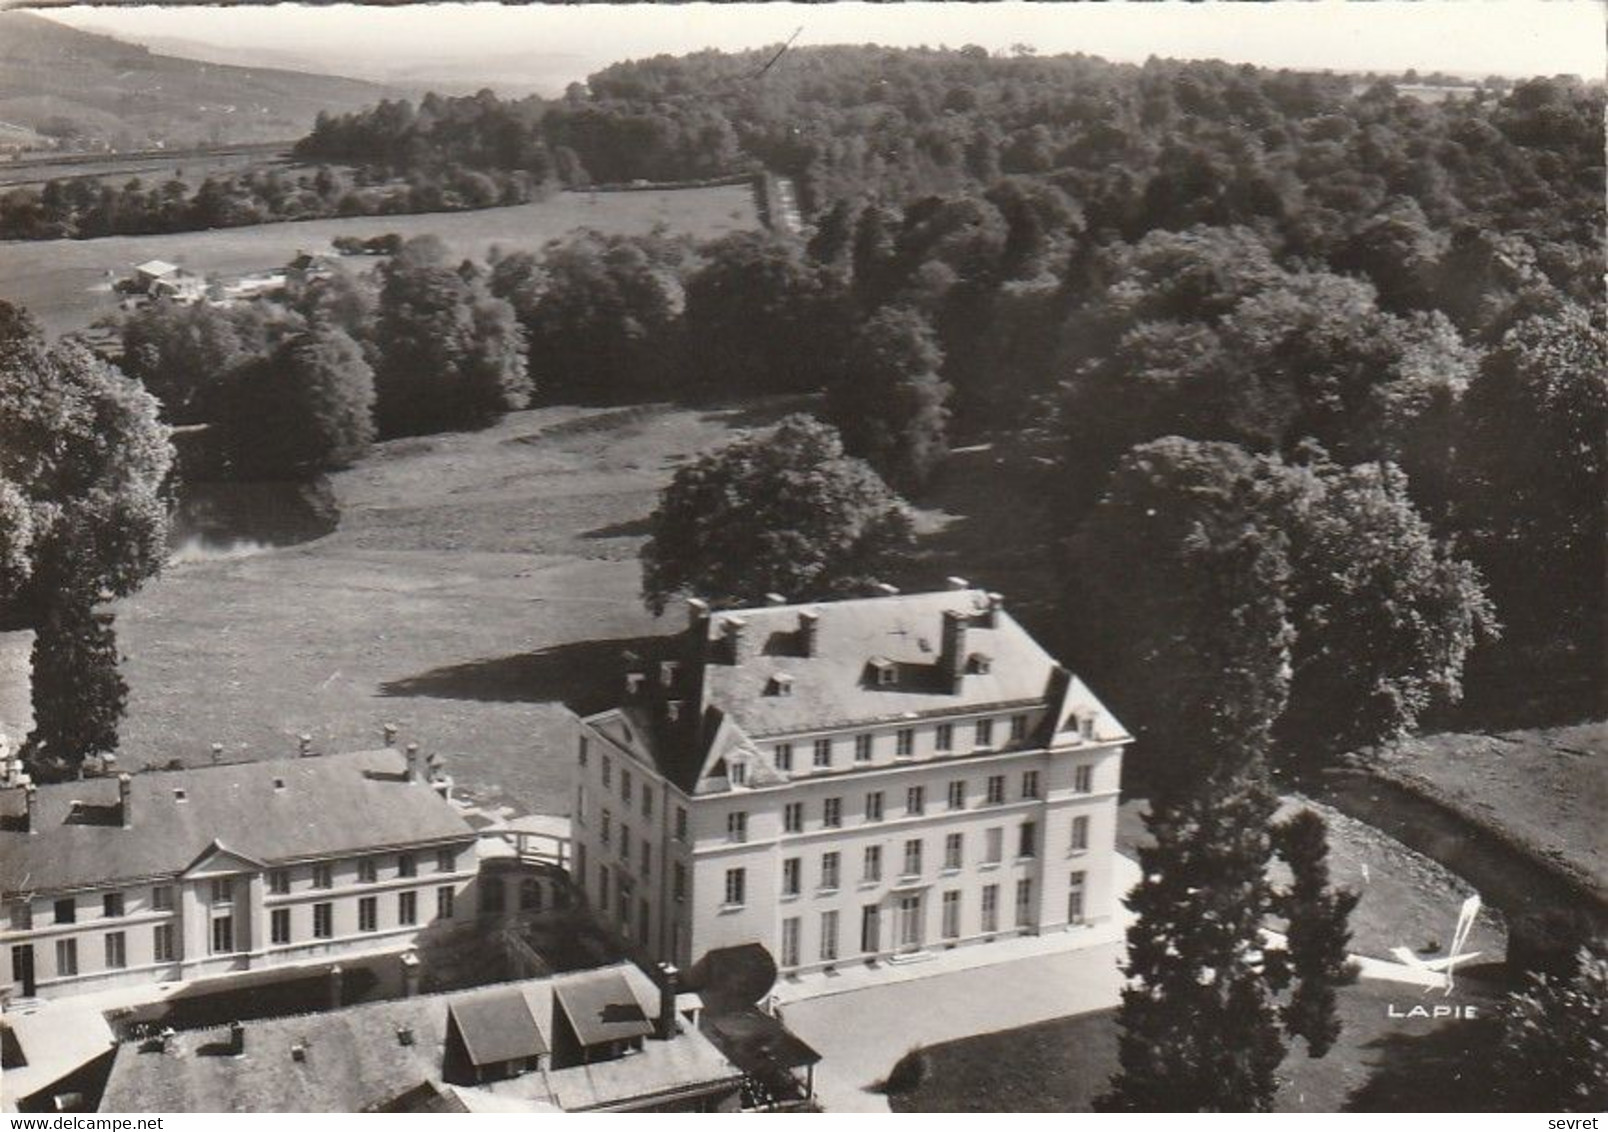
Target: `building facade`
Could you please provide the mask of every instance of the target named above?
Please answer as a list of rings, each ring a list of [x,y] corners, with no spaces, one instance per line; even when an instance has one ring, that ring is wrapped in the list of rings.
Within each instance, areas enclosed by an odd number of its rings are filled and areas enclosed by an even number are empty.
[[[115,986],[193,979],[343,954],[409,947],[428,929],[474,920],[473,887],[477,872],[476,834],[447,798],[448,786],[416,753],[387,750],[222,765],[13,788],[0,795],[0,887],[6,913],[0,940],[0,992],[11,998],[52,998]]]
[[[1113,865],[1122,750],[1130,737],[1083,683],[1056,663],[1007,613],[999,596],[971,589],[957,579],[949,591],[796,606],[783,604],[715,614],[694,600],[687,630],[625,680],[619,705],[579,720],[572,873],[597,913],[657,958],[687,966],[714,948],[762,943],[785,970],[805,970],[1108,922],[1117,910]]]

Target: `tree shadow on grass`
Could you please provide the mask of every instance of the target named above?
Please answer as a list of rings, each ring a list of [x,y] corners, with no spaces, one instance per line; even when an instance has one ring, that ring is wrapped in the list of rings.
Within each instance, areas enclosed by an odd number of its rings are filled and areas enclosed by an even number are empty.
[[[1347,1098],[1343,1110],[1353,1112],[1459,1112],[1492,1111],[1495,1100],[1490,1066],[1501,1029],[1495,1017],[1450,1021],[1425,1034],[1388,1034],[1361,1047],[1374,1053],[1374,1073]]]
[[[569,643],[538,651],[442,667],[381,685],[381,694],[390,697],[419,697],[487,702],[535,703],[562,702],[582,713],[600,710],[618,701],[625,674],[634,658],[651,659],[664,649],[667,638],[662,635]]]
[[[646,536],[652,533],[652,519],[649,515],[639,518],[592,529],[582,532],[580,537],[587,539],[605,539]]]

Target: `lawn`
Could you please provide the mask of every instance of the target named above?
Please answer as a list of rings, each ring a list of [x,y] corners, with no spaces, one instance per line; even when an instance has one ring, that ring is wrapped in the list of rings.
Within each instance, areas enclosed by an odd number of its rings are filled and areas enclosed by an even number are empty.
[[[310,542],[239,557],[190,556],[119,605],[117,624],[131,695],[122,735],[125,764],[207,761],[210,743],[223,743],[230,760],[292,755],[302,731],[323,751],[377,746],[383,722],[397,722],[403,739],[442,753],[461,787],[486,804],[565,813],[569,803],[570,734],[561,700],[615,686],[631,640],[680,627],[679,609],[656,621],[640,604],[637,551],[658,493],[679,461],[783,411],[781,406],[730,411],[644,407],[621,410],[544,409],[519,413],[483,432],[391,441],[360,466],[332,479],[342,518],[333,534]]]
[[[0,242],[0,298],[27,307],[55,335],[75,330],[116,309],[116,298],[106,285],[139,263],[158,258],[200,273],[230,277],[283,265],[300,251],[327,250],[334,236],[349,235],[365,238],[391,232],[409,236],[434,233],[446,243],[454,256],[483,258],[493,243],[506,250],[533,250],[577,228],[591,227],[612,233],[646,233],[658,225],[702,239],[758,226],[756,206],[749,185],[601,193],[565,192],[525,205],[465,212],[300,221],[199,232],[77,240]]]
[[[1480,1111],[1489,1108],[1489,1081],[1482,1075],[1495,1034],[1491,1020],[1497,1000],[1490,991],[1466,983],[1449,999],[1388,983],[1364,982],[1340,991],[1341,1039],[1324,1059],[1310,1059],[1299,1041],[1280,1067],[1275,1110],[1293,1112],[1384,1111]],[[946,1043],[925,1050],[926,1068],[918,1087],[889,1097],[894,1112],[1087,1112],[1118,1066],[1116,1014],[1109,1010]],[[1429,1007],[1450,1003],[1478,1008],[1486,1017],[1471,1020],[1392,1018],[1390,1008],[1404,1014],[1420,1003]]]
[[[1603,814],[1608,811],[1608,723],[1600,721],[1567,727],[1475,734],[1438,734],[1408,740],[1384,755],[1385,773],[1444,804],[1483,827],[1517,843],[1608,901],[1608,836],[1603,836]]]

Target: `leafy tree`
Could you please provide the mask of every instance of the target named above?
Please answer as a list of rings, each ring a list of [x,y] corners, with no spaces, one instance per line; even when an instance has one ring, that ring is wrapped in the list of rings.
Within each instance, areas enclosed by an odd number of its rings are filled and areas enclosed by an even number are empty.
[[[349,466],[367,452],[373,437],[374,378],[359,346],[343,330],[321,323],[310,330],[284,341],[275,351],[240,370],[222,426],[236,474],[246,478],[296,478]]]
[[[205,424],[219,408],[218,392],[236,369],[258,351],[264,343],[245,340],[242,326],[229,311],[204,302],[185,306],[160,302],[146,305],[125,319],[122,332],[124,363],[128,375],[138,380],[161,402],[165,419],[176,424]]]
[[[677,593],[692,593],[724,606],[757,604],[771,591],[802,601],[860,592],[912,545],[911,520],[905,505],[864,462],[846,455],[836,430],[804,415],[784,419],[771,434],[739,440],[680,469],[662,495],[652,519],[652,534],[642,551],[644,601],[657,615]]]
[[[1577,952],[1575,972],[1529,976],[1527,987],[1509,996],[1500,1046],[1492,1070],[1505,1110],[1596,1113],[1608,1108],[1608,952],[1600,941]]]
[[[1325,822],[1313,811],[1306,808],[1271,828],[1274,849],[1291,870],[1292,880],[1287,889],[1275,895],[1271,909],[1288,923],[1287,952],[1296,987],[1280,1012],[1287,1033],[1303,1038],[1311,1058],[1321,1058],[1330,1050],[1342,1030],[1336,1011],[1336,988],[1355,980],[1357,971],[1346,950],[1351,935],[1347,922],[1361,895],[1331,888],[1327,857],[1329,852]]]
[[[947,451],[945,431],[947,386],[937,374],[944,360],[929,323],[917,312],[903,308],[885,308],[861,325],[848,347],[844,376],[828,389],[827,416],[841,432],[847,451],[868,461],[897,489],[912,490],[923,486]]]
[[[69,778],[86,758],[113,752],[118,748],[118,726],[125,712],[128,688],[121,675],[112,613],[95,609],[91,601],[76,590],[67,590],[52,601],[38,626],[31,656],[35,726],[22,751],[32,773],[43,782]]]
[[[395,258],[383,268],[378,322],[380,361],[375,373],[377,426],[383,437],[487,425],[508,411],[525,407],[533,390],[526,365],[524,335],[510,306],[487,291],[484,282],[446,265],[445,247],[434,237],[418,237],[407,242]]]

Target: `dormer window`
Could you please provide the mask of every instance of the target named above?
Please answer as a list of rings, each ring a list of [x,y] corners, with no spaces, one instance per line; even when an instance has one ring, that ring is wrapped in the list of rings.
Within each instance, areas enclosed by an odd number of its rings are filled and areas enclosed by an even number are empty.
[[[734,786],[741,786],[746,784],[746,777],[747,763],[742,761],[733,761],[729,768],[729,783]]]
[[[870,662],[874,683],[878,686],[894,686],[897,682],[897,667],[894,662],[884,657],[874,657]]]
[[[793,688],[793,679],[790,675],[783,673],[772,674],[767,694],[775,696],[791,696]]]
[[[1080,733],[1084,739],[1094,739],[1094,727],[1095,721],[1092,716],[1085,716],[1078,721]]]
[[[985,653],[973,653],[968,660],[968,672],[972,674],[985,675],[991,672],[992,658]]]

